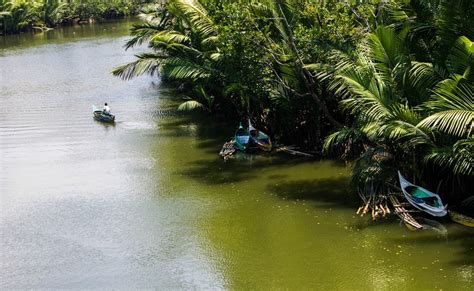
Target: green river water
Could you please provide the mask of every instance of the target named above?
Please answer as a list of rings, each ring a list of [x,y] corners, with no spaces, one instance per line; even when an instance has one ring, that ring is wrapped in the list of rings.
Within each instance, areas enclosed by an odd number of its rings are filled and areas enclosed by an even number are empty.
[[[239,158],[224,163],[217,155],[222,144],[232,135],[234,125],[221,123],[209,116],[179,115],[175,110],[179,97],[156,78],[144,77],[125,82],[110,75],[112,67],[131,60],[140,49],[125,52],[122,48],[131,22],[122,22],[71,27],[34,35],[25,34],[0,38],[0,289],[132,289],[136,288],[173,289],[242,289],[271,290],[275,289],[362,290],[474,290],[474,230],[441,220],[448,232],[410,232],[394,218],[376,222],[354,215],[359,203],[348,187],[348,169],[331,161],[311,161],[277,155]],[[92,120],[91,104],[101,105],[106,100],[117,117],[116,126],[107,126]]]

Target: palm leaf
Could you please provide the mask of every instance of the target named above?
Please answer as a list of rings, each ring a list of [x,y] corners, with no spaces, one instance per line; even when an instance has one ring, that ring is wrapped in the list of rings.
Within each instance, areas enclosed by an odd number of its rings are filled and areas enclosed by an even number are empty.
[[[441,131],[451,135],[462,137],[467,135],[470,130],[473,123],[474,117],[474,111],[460,110],[446,110],[446,111],[435,113],[426,118],[419,123],[418,127],[426,127]]]
[[[452,78],[441,81],[433,91],[432,99],[424,104],[425,107],[434,111],[431,115],[422,120],[418,125],[420,127],[425,127],[440,131],[452,135],[462,137],[466,136],[473,125],[474,115],[474,88],[473,84],[460,76],[453,76]]]
[[[126,80],[145,74],[153,75],[153,74],[157,73],[162,63],[166,60],[166,56],[158,54],[148,53],[144,53],[137,55],[136,54],[137,60],[127,64],[119,66],[113,69],[112,74]]]
[[[205,8],[196,0],[175,0],[171,2],[181,14],[185,16],[193,29],[203,37],[205,38],[216,34],[216,29],[214,24],[212,20],[209,16]]]
[[[411,83],[417,90],[421,95],[425,96],[431,92],[430,89],[434,87],[438,83],[448,77],[448,73],[445,68],[435,65],[431,63],[423,62],[412,62],[412,67],[409,72],[409,79]]]
[[[474,42],[470,41],[467,37],[461,36],[456,42],[451,51],[446,61],[446,65],[450,72],[462,75],[466,78],[469,78],[469,74],[474,74],[471,70],[474,70]]]
[[[210,71],[203,66],[186,59],[176,58],[169,58],[162,64],[160,71],[161,75],[166,78],[176,80],[183,80],[181,81],[189,80],[196,81],[206,79],[210,76]]]
[[[162,27],[149,22],[145,22],[137,25],[133,25],[130,31],[131,31],[132,38],[127,41],[125,45],[125,49],[128,49],[137,45],[140,45],[144,43],[149,41],[155,34],[160,32],[162,29]]]
[[[442,147],[433,147],[432,151],[425,156],[425,161],[435,164],[442,167],[447,167],[451,169],[455,174],[472,176],[474,173],[474,138],[470,136],[470,138],[457,141],[452,147],[448,146]]]
[[[153,47],[153,43],[160,42],[169,44],[174,43],[182,44],[186,44],[190,42],[190,38],[188,36],[176,31],[162,30],[158,32],[157,32],[150,38],[150,42]]]

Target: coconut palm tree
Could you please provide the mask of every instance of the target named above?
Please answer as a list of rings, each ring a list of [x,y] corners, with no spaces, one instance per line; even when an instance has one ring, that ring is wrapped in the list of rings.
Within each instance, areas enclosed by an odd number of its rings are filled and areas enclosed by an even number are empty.
[[[217,39],[217,30],[212,20],[203,6],[197,0],[174,0],[154,6],[152,11],[146,11],[141,16],[143,23],[132,28],[132,37],[126,44],[127,49],[145,42],[149,43],[150,52],[138,54],[136,61],[120,66],[113,70],[113,74],[123,78],[128,79],[144,74],[154,75],[159,74],[164,80],[176,81],[182,84],[201,84],[213,82],[218,74],[217,67],[221,56],[216,45]],[[180,110],[200,108],[210,108],[196,100],[182,105]],[[203,86],[199,92],[205,92]]]
[[[360,192],[370,195],[389,191],[386,186],[394,183],[396,169],[402,169],[420,178],[428,163],[432,163],[443,169],[450,169],[451,176],[460,175],[473,176],[473,151],[474,89],[472,79],[473,43],[462,35],[444,58],[446,63],[432,62],[414,62],[406,40],[408,33],[402,31],[398,34],[393,27],[379,26],[374,33],[369,35],[360,54],[355,62],[347,61],[341,62],[332,84],[335,93],[342,96],[341,107],[354,117],[353,129],[344,128],[328,137],[325,144],[325,151],[341,147],[346,151],[354,147],[355,142],[359,143],[359,156],[354,165],[353,179]]]
[[[474,172],[474,155],[472,150],[474,146],[474,75],[472,71],[474,67],[474,43],[465,36],[460,36],[452,48],[450,53],[446,58],[444,73],[447,77],[443,80],[439,74],[427,67],[417,80],[424,79],[419,83],[429,83],[439,79],[431,91],[432,95],[421,107],[430,114],[418,123],[419,128],[432,130],[436,135],[439,146],[433,147],[425,159],[440,166],[449,168],[456,174],[473,176]],[[412,74],[417,76],[418,70]]]
[[[144,74],[152,74],[159,73],[163,78],[183,82],[190,81],[195,82],[208,78],[212,72],[212,65],[219,56],[215,46],[216,31],[212,21],[198,1],[190,0],[173,0],[166,3],[166,7],[162,7],[153,13],[140,15],[145,23],[132,28],[132,38],[126,45],[126,49],[141,44],[148,40],[152,52],[137,55],[137,60],[114,69],[113,74],[123,78],[128,79]]]

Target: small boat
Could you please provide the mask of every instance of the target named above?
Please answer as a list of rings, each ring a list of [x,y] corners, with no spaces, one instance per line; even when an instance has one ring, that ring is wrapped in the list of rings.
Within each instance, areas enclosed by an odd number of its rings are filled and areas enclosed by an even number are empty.
[[[243,151],[250,151],[255,149],[259,149],[266,152],[271,151],[272,147],[271,141],[267,134],[256,129],[253,126],[249,119],[249,124],[248,128],[244,128],[241,123],[235,134],[235,146],[238,150]]]
[[[260,150],[268,152],[272,150],[272,144],[270,139],[267,134],[254,128],[249,119],[249,127],[250,139]]]
[[[246,151],[250,138],[250,134],[248,130],[243,127],[241,123],[235,134],[235,144],[234,144],[237,149],[241,151]]]
[[[450,217],[453,221],[466,226],[470,227],[474,227],[474,218],[460,213],[452,210],[449,210],[448,212]]]
[[[102,122],[109,123],[114,123],[115,119],[115,117],[114,115],[109,113],[105,113],[104,111],[99,109],[94,105],[92,105],[93,112],[93,116],[95,120]]]
[[[404,195],[408,202],[418,209],[423,211],[433,216],[440,217],[445,216],[447,213],[446,207],[443,204],[441,199],[438,194],[433,193],[426,189],[422,187],[409,183],[401,174],[399,170],[398,173],[400,182],[400,186]]]

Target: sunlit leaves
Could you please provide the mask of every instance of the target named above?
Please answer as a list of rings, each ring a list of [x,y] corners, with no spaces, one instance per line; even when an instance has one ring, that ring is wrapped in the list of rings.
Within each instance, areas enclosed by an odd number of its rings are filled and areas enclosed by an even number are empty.
[[[456,42],[452,48],[450,53],[446,61],[447,69],[452,73],[463,75],[464,78],[469,79],[474,82],[474,42],[470,41],[467,37],[461,36]]]
[[[148,53],[144,53],[136,56],[137,60],[127,64],[119,66],[112,71],[113,74],[122,78],[126,80],[145,74],[153,75],[157,73],[159,69],[161,64],[166,61],[166,56],[158,54]]]

